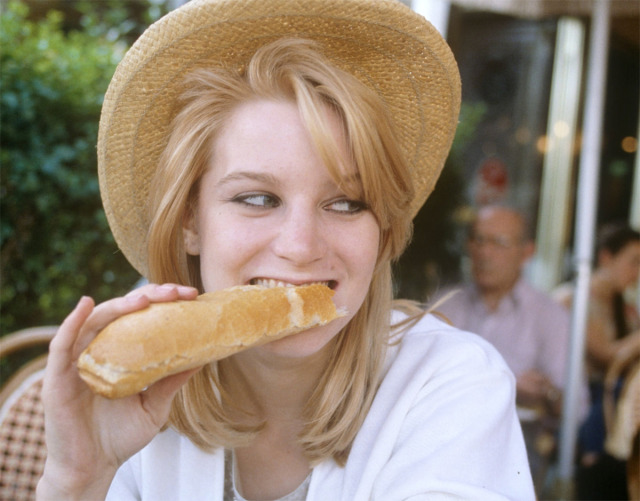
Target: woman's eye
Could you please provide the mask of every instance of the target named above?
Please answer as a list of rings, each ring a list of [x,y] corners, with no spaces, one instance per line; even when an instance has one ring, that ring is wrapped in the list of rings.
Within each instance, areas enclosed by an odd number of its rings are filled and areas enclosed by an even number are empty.
[[[367,205],[363,202],[354,200],[345,199],[342,199],[331,202],[327,207],[328,209],[339,213],[355,214],[367,209]]]
[[[253,207],[273,208],[278,206],[279,202],[277,198],[271,195],[259,193],[254,193],[250,194],[239,195],[234,197],[233,201],[246,205]]]

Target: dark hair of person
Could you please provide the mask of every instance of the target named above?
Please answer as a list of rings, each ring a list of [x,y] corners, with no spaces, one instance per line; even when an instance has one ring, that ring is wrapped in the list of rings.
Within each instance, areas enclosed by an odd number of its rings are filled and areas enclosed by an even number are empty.
[[[607,251],[612,255],[616,255],[630,243],[635,242],[640,242],[640,232],[635,230],[625,223],[610,223],[603,226],[600,230],[598,235],[597,246],[598,255],[601,251]],[[622,338],[628,333],[629,329],[626,321],[625,308],[625,302],[622,293],[615,293],[613,300],[613,307],[614,319],[616,330],[616,339]]]
[[[630,243],[640,241],[640,232],[635,230],[625,223],[608,223],[601,228],[598,234],[597,245],[597,252],[605,250],[615,255]]]

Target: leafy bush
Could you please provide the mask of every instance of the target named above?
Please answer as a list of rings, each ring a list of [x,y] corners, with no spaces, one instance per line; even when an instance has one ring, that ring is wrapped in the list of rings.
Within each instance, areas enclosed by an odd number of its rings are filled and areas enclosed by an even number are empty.
[[[27,8],[24,3],[10,2],[0,16],[0,126],[1,221],[0,232],[2,288],[0,295],[1,318],[0,334],[30,326],[61,322],[83,293],[100,301],[129,289],[139,277],[118,250],[108,228],[99,197],[95,150],[99,117],[103,96],[116,65],[127,45],[110,39],[99,30],[63,32],[61,13],[51,12],[39,22],[29,21]]]

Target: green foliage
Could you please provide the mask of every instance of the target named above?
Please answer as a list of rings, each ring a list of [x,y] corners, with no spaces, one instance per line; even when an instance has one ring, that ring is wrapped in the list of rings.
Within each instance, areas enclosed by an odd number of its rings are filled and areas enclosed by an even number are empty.
[[[10,2],[0,15],[0,139],[1,211],[0,232],[2,287],[0,295],[1,319],[0,334],[29,326],[61,322],[82,294],[90,295],[100,301],[126,290],[136,281],[137,275],[117,249],[107,225],[99,197],[95,149],[98,123],[103,94],[126,45],[116,40],[110,40],[99,30],[63,31],[61,14],[51,11],[44,20],[36,22],[27,20],[28,11],[24,3]]]

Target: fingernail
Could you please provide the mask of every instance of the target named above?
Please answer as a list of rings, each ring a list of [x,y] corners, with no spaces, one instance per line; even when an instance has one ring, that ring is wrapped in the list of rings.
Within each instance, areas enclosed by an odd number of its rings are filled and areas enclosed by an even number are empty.
[[[88,301],[91,301],[92,303],[93,299],[90,296],[84,295],[80,297],[80,298],[76,305],[76,307],[79,307]]]

